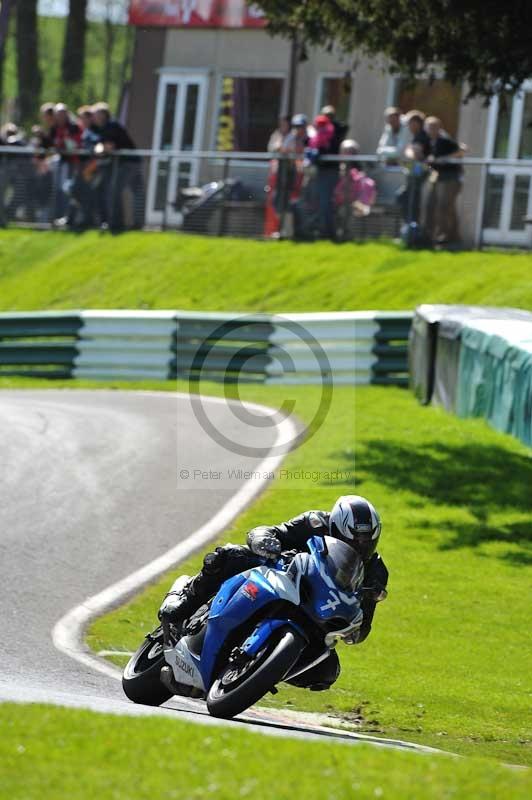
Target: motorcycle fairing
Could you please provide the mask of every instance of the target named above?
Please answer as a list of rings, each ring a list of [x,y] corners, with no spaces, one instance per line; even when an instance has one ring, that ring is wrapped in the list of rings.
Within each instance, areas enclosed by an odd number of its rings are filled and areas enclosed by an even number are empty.
[[[240,574],[225,582],[214,599],[209,613],[208,626],[202,651],[199,666],[205,688],[212,684],[212,675],[218,654],[231,632],[269,603],[283,598],[283,591],[290,591],[288,585],[293,583],[288,576],[283,580],[285,576],[266,567],[258,567]],[[297,593],[297,603],[299,600],[299,593]],[[296,597],[292,590],[292,597]]]
[[[253,656],[257,654],[261,648],[267,641],[275,630],[281,627],[289,625],[305,638],[307,638],[305,633],[302,628],[293,621],[294,620],[284,619],[270,619],[262,620],[256,627],[250,636],[244,642],[242,649],[247,655]]]
[[[166,662],[172,669],[175,679],[177,683],[195,687],[203,691],[206,690],[200,668],[200,658],[193,654],[188,648],[186,642],[187,637],[183,637],[175,646],[171,647],[165,648],[164,653]]]
[[[327,541],[328,537],[319,537],[315,536],[308,540],[307,545],[310,552],[310,557],[307,562],[305,574],[312,589],[310,598],[304,603],[302,607],[312,619],[322,622],[334,618],[340,618],[350,620],[360,615],[360,601],[356,592],[341,591],[327,571],[325,562]]]

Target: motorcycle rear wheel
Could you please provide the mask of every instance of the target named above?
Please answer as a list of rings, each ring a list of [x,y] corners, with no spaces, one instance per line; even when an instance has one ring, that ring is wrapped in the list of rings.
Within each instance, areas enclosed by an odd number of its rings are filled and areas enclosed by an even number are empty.
[[[122,687],[127,697],[135,703],[153,706],[159,706],[173,696],[160,681],[160,672],[165,663],[163,648],[163,634],[161,629],[157,629],[145,639],[136,652],[129,661],[124,670],[122,680]]]
[[[306,644],[303,638],[289,627],[280,629],[257,655],[254,661],[247,664],[240,671],[231,664],[226,664],[215,679],[207,695],[207,709],[212,716],[229,719],[242,712],[254,704],[283,679],[299,657]]]

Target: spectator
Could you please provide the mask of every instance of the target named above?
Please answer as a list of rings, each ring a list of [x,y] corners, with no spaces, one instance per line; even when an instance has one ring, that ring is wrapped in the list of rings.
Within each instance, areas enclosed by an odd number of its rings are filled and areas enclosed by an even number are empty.
[[[81,139],[81,129],[79,125],[71,120],[68,108],[64,103],[57,103],[54,108],[54,123],[51,127],[49,133],[50,140],[53,147],[62,153],[67,153],[80,147]],[[69,160],[65,156],[65,160]]]
[[[409,130],[411,137],[410,141],[405,150],[406,157],[413,160],[422,161],[426,159],[430,153],[430,139],[424,127],[425,119],[425,114],[418,110],[411,110],[405,115],[404,120]]]
[[[50,132],[55,123],[55,110],[54,112],[55,104],[48,102],[43,104],[40,108],[41,129],[42,133],[41,139],[44,147],[51,147]]]
[[[93,111],[90,106],[85,105],[78,108],[77,113],[81,131],[81,148],[87,151],[87,155],[80,156],[79,165],[73,183],[70,195],[71,201],[68,216],[68,224],[76,230],[94,226],[97,222],[99,208],[103,201],[99,196],[99,188],[102,182],[102,173],[96,148],[100,141],[100,136],[95,125]]]
[[[72,182],[79,160],[76,156],[71,155],[72,151],[78,149],[81,143],[81,128],[71,119],[68,106],[62,103],[57,103],[54,107],[54,123],[48,133],[50,145],[60,153],[60,161],[54,165],[55,201],[54,205],[53,216],[56,225],[65,225],[67,221],[67,216],[69,201],[69,195]]]
[[[456,163],[448,163],[448,158],[458,158],[463,155],[466,147],[457,143],[443,130],[441,120],[436,117],[432,116],[425,119],[425,129],[429,137],[430,145],[430,153],[427,159],[431,166],[424,212],[424,227],[426,234],[434,244],[453,246],[459,242],[459,232],[456,208],[456,201],[462,186],[463,174],[462,164]]]
[[[331,148],[331,153],[336,155],[340,153],[340,147],[347,134],[348,128],[347,124],[339,122],[336,118],[336,110],[334,106],[330,105],[327,105],[321,108],[320,114],[328,117],[328,118],[334,127],[335,131],[333,142]]]
[[[418,110],[411,110],[404,117],[412,138],[405,150],[405,156],[408,160],[406,182],[397,195],[404,222],[410,226],[415,223],[416,227],[408,233],[411,239],[415,236],[418,240],[422,239],[423,235],[418,226],[420,220],[422,191],[424,183],[428,175],[428,169],[425,162],[430,153],[430,139],[424,128],[425,114]]]
[[[95,122],[93,108],[87,105],[84,105],[77,109],[77,113],[81,130],[81,147],[92,152],[95,146],[100,140],[100,135]]]
[[[300,202],[304,178],[304,154],[309,141],[307,129],[307,117],[303,114],[295,114],[291,121],[291,133],[285,138],[284,151],[293,157],[289,164],[289,170],[287,184],[287,209],[292,213],[293,229],[293,234],[296,239],[302,238],[301,221],[301,207]]]
[[[98,102],[93,108],[95,129],[98,133],[107,151],[114,150],[132,150],[136,149],[135,144],[124,127],[116,120],[112,119],[108,104],[103,102]]]
[[[353,237],[353,218],[367,216],[376,200],[376,185],[374,180],[370,178],[352,162],[345,161],[340,164],[340,176],[334,191],[334,201],[336,209],[336,233],[338,240],[345,241]],[[355,140],[347,139],[340,144],[340,155],[355,156],[359,154],[359,145]]]
[[[273,153],[280,152],[283,148],[286,140],[290,134],[291,130],[291,121],[289,116],[281,115],[279,119],[278,127],[271,135],[268,142],[267,151]]]
[[[2,211],[1,209],[2,224],[8,219],[21,219],[25,218],[29,221],[33,221],[33,199],[29,184],[33,170],[30,158],[23,153],[19,154],[12,154],[3,157],[0,172],[1,200]],[[0,142],[3,146],[14,147],[24,147],[26,143],[26,138],[23,130],[10,121],[0,128]]]
[[[316,133],[309,138],[310,158],[315,160],[317,167],[316,183],[319,219],[319,228],[321,237],[335,239],[335,225],[333,199],[333,194],[338,178],[338,172],[339,166],[338,162],[324,162],[319,160],[321,156],[335,155],[336,144],[336,128],[327,115],[322,114],[317,116],[314,123]]]
[[[33,157],[33,174],[30,186],[30,190],[34,199],[36,215],[38,222],[45,223],[49,222],[53,185],[53,180],[49,157],[44,153],[36,153]],[[31,128],[31,138],[30,142],[31,146],[37,150],[45,150],[49,143],[49,134],[40,126],[36,125]]]
[[[385,159],[387,164],[391,166],[398,164],[403,157],[410,138],[410,133],[408,127],[402,123],[401,116],[401,110],[397,107],[387,107],[384,112],[385,118],[385,126],[377,147],[377,155]]]
[[[273,238],[290,235],[286,228],[281,231],[281,221],[285,224],[284,214],[288,211],[294,211],[294,205],[297,201],[300,193],[303,175],[302,170],[302,160],[294,158],[297,154],[303,157],[305,148],[308,144],[307,125],[307,117],[302,114],[295,114],[290,122],[289,117],[281,117],[279,129],[271,135],[269,147],[270,152],[282,153],[293,157],[286,159],[271,159],[266,190],[267,194],[266,212],[264,234]],[[287,120],[289,121],[289,128],[287,133],[285,127],[280,124]]]
[[[367,176],[363,171],[358,169],[352,162],[342,162],[340,169],[340,177],[334,192],[334,201],[337,208],[350,206],[356,216],[367,216],[376,200],[376,186],[375,181]],[[342,141],[340,148],[340,155],[355,156],[360,152],[358,143],[354,140],[350,139]]]
[[[15,124],[11,122],[4,124],[0,130],[0,143],[4,146],[24,146],[26,142],[24,132]]]
[[[104,169],[104,179],[100,189],[101,204],[100,213],[103,225],[108,225],[114,232],[129,227],[142,227],[143,205],[135,200],[143,197],[143,186],[137,156],[122,156],[115,159],[107,159],[102,165]],[[136,149],[133,141],[124,127],[111,117],[109,106],[102,101],[93,106],[95,128],[102,142],[97,146],[105,154],[109,155],[115,151]]]

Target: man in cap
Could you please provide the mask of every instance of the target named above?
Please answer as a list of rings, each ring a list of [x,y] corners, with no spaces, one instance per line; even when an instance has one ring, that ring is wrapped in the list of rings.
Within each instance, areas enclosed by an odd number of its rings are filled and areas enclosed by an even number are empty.
[[[390,165],[398,164],[400,160],[404,157],[405,150],[410,142],[411,136],[407,125],[403,124],[401,117],[401,109],[395,106],[386,107],[384,114],[385,118],[385,125],[377,147],[377,155],[383,158]]]

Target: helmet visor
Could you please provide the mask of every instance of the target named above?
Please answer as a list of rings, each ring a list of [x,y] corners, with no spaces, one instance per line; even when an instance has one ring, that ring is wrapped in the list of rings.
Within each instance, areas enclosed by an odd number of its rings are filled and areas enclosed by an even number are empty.
[[[363,563],[359,554],[350,545],[338,540],[330,540],[328,537],[327,542],[328,551],[327,558],[327,567],[329,573],[339,588],[348,591],[354,591],[361,585],[363,578]]]

